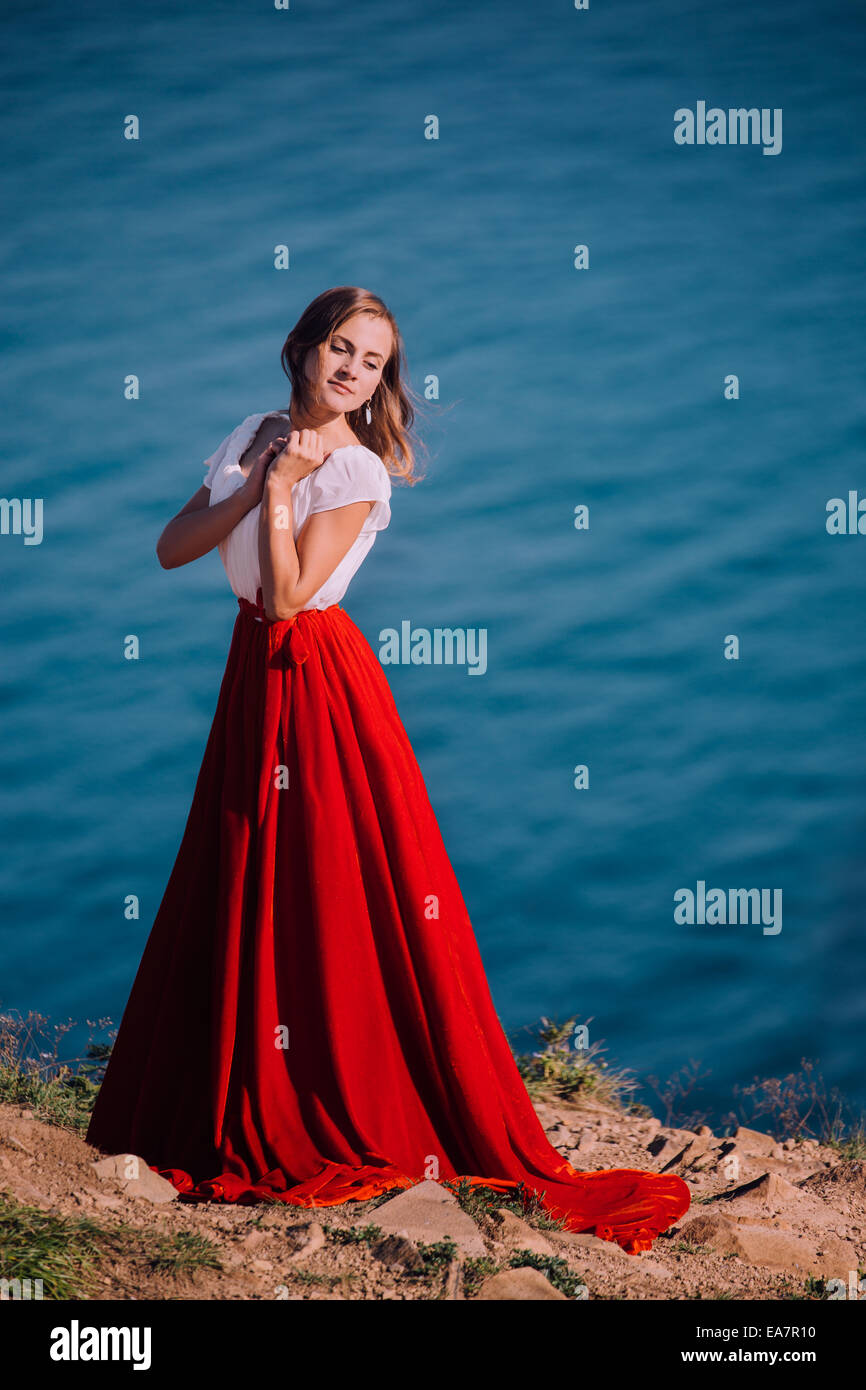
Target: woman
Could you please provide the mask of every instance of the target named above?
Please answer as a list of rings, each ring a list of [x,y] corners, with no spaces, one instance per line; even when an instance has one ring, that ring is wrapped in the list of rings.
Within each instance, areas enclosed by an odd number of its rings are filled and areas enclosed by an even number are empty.
[[[690,1202],[682,1179],[629,1169],[580,1174],[549,1144],[528,1097],[493,1006],[471,924],[413,753],[378,658],[340,604],[349,582],[390,517],[389,471],[413,481],[412,407],[401,379],[402,341],[393,317],[378,296],[341,286],[322,294],[307,308],[285,343],[282,362],[292,384],[291,409],[247,417],[208,460],[204,484],[165,529],[156,548],[164,568],[188,564],[217,545],[240,607],[214,719],[179,853],[143,956],[86,1136],[102,1149],[139,1153],[191,1200],[253,1201],[270,1196],[307,1208],[363,1199],[422,1180],[465,1178],[504,1190],[523,1183],[574,1231],[591,1231],[636,1253],[680,1218]]]

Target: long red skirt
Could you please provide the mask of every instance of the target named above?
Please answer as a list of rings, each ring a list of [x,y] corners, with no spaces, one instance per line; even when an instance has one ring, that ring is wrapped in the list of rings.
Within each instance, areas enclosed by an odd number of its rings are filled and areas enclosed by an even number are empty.
[[[471,923],[418,766],[380,662],[350,616],[338,605],[274,623],[260,621],[261,611],[241,599],[226,670],[180,849],[141,961],[86,1136],[104,1151],[139,1153],[188,1199],[251,1203],[269,1196],[304,1208],[329,1206],[407,1187],[426,1177],[469,1179],[505,1191],[523,1184],[574,1231],[588,1231],[637,1253],[680,1219],[689,1206],[690,1190],[680,1178],[635,1169],[578,1172],[546,1141],[493,1005]]]

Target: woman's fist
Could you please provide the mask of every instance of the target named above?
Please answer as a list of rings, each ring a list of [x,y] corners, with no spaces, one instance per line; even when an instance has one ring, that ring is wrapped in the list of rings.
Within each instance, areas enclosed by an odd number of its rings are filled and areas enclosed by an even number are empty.
[[[326,455],[326,447],[316,430],[305,429],[300,431],[294,430],[286,437],[275,440],[269,447],[275,452],[269,470],[269,475],[286,482],[293,484],[312,473],[324,463]]]

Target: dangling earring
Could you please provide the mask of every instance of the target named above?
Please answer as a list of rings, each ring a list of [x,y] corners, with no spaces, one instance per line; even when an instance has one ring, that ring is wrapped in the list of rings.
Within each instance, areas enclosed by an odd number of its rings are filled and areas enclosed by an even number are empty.
[[[369,398],[366,404],[365,413],[366,422],[369,426],[372,420],[372,415],[370,407],[372,398]]]

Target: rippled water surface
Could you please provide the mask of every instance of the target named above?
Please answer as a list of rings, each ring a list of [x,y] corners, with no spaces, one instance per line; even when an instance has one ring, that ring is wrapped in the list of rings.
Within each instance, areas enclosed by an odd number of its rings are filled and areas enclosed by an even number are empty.
[[[2,1005],[79,1019],[120,1013],[176,853],[212,717],[236,608],[216,555],[166,574],[153,555],[159,529],[201,482],[201,461],[245,414],[287,404],[279,348],[305,303],[331,284],[358,283],[381,293],[401,322],[414,389],[438,377],[441,396],[421,425],[431,453],[423,486],[394,490],[393,517],[344,601],[370,641],[399,624],[486,628],[489,669],[476,679],[457,667],[391,667],[387,671],[468,903],[501,1020],[511,1033],[541,1016],[581,1016],[614,1061],[664,1079],[694,1057],[710,1075],[700,1101],[725,1110],[733,1084],[793,1070],[806,1055],[857,1104],[866,1103],[862,1066],[866,807],[865,537],[826,534],[826,499],[865,489],[863,386],[863,10],[851,5],[627,3],[577,12],[563,4],[317,4],[283,12],[247,5],[7,5],[2,229],[4,495],[45,498],[42,545],[0,536],[2,576]],[[783,109],[783,149],[675,146],[673,112],[696,103]],[[672,895],[697,885],[783,890],[783,929],[676,924]],[[141,660],[121,659],[125,634],[139,634]],[[141,920],[123,919],[128,893],[141,896]],[[590,247],[589,271],[572,268],[575,245]],[[140,377],[141,400],[123,399],[126,375]],[[273,247],[286,243],[291,269],[273,269]],[[723,659],[726,634],[740,637],[740,660]],[[140,117],[141,139],[121,138],[128,114]],[[740,400],[723,399],[727,374],[739,376]],[[574,790],[575,765],[589,766],[589,790]],[[590,506],[589,530],[572,525],[577,504]],[[422,138],[430,114],[440,119],[439,141]]]

